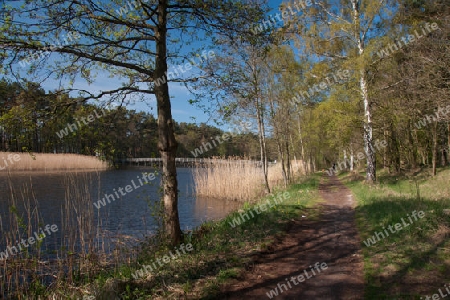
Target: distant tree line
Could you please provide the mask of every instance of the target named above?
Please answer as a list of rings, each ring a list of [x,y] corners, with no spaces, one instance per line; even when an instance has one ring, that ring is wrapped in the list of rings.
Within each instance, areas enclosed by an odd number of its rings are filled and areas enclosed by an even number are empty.
[[[120,106],[112,108],[105,108],[98,105],[83,102],[79,102],[65,94],[59,95],[43,90],[38,84],[30,83],[25,87],[1,78],[0,83],[0,151],[22,152],[27,151],[39,153],[75,153],[87,155],[97,155],[109,160],[138,157],[160,157],[157,147],[157,119],[150,113],[130,110]],[[175,122],[174,127],[177,140],[179,144],[177,157],[194,157],[192,152],[204,143],[209,141],[214,137],[223,135],[225,131],[210,125],[202,124],[179,123]],[[257,135],[251,132],[233,134],[227,142],[221,143],[197,157],[204,157],[221,156],[219,157],[244,156],[253,159],[259,159],[259,147]]]

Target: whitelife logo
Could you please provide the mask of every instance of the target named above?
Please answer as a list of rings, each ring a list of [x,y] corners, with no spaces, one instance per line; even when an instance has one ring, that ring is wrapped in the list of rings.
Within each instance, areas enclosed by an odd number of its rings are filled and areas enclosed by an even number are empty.
[[[446,106],[448,107],[439,107],[436,112],[435,110],[435,115],[426,115],[423,119],[418,121],[415,125],[416,129],[420,129],[434,122],[438,122],[443,120],[447,117],[450,112],[450,105]]]
[[[365,241],[363,241],[366,246],[369,247],[376,244],[378,242],[382,239],[383,239],[389,236],[389,235],[388,231],[384,228],[383,227],[383,232],[378,232],[370,238],[369,238]],[[394,226],[390,225],[388,227],[389,230],[392,234],[397,232],[401,230],[406,227],[410,226],[413,222],[410,215],[408,213],[407,216],[410,223],[404,222],[406,221],[402,218],[401,217],[402,224],[397,222]],[[418,211],[420,212],[413,211],[411,215],[414,219],[414,221],[418,221],[418,216],[421,220],[425,215],[426,214],[422,211]]]
[[[83,126],[78,119],[79,118],[75,118],[76,122],[71,124],[68,123],[66,127],[55,134],[61,139],[69,134],[69,129],[72,133],[78,130]],[[106,115],[106,111],[102,109],[103,115],[99,115],[96,110],[92,111],[95,113],[85,117],[81,117],[81,120],[85,126],[92,122],[96,119],[100,119],[102,117]]]
[[[8,154],[7,159],[4,158],[6,157],[2,157],[3,161],[3,166],[0,165],[0,170],[4,170],[8,167],[14,165],[15,162],[19,162],[21,160],[21,156],[18,154]],[[8,162],[9,160],[9,164]]]
[[[284,23],[291,17],[288,15],[294,16],[313,4],[312,0],[307,0],[305,1],[301,0],[293,3],[293,6],[297,9],[295,10],[289,5],[279,13],[274,14],[269,16],[267,20],[262,21],[262,23],[258,25],[253,27],[250,29],[254,35],[269,29],[274,29],[279,21],[284,27]]]
[[[199,67],[199,65],[205,62],[209,59],[211,59],[215,57],[215,53],[211,50],[207,52],[204,50],[201,55],[196,56],[198,63],[193,59],[188,60],[190,61],[190,62],[170,68],[171,69],[167,71],[164,73],[166,74],[161,77],[156,79],[154,82],[156,86],[159,86],[166,83],[168,81],[176,79],[181,77],[181,75],[192,69],[193,66]]]
[[[424,27],[421,28],[422,30],[423,35],[420,35],[417,30],[414,31],[414,35],[411,34],[401,37],[401,41],[394,43],[389,44],[388,46],[381,50],[377,53],[380,58],[388,57],[394,53],[394,52],[398,51],[409,44],[414,42],[426,36],[433,31],[434,31],[440,28],[439,27],[436,22],[431,24],[427,22],[424,29]]]
[[[239,134],[248,133],[250,130],[252,126],[251,122],[241,122],[240,125],[241,128],[236,127],[233,129],[229,128],[229,134],[225,132],[222,136],[218,135],[210,138],[213,145],[209,142],[203,142],[201,146],[195,149],[191,153],[195,158],[216,147],[224,142],[228,141],[231,137],[236,137],[238,133]],[[217,140],[218,144],[216,142]]]
[[[143,179],[145,183],[143,183],[140,176],[137,176],[140,185],[136,185],[135,181],[131,180],[132,185],[128,185],[124,188],[120,187],[117,190],[113,188],[114,194],[106,194],[105,192],[105,197],[104,197],[100,200],[98,200],[96,204],[94,201],[93,205],[98,209],[102,208],[103,207],[108,203],[114,202],[117,199],[115,198],[120,199],[120,195],[123,196],[127,195],[127,193],[130,193],[148,183],[156,178],[155,173],[143,173],[142,178]],[[116,197],[113,197],[115,193]],[[124,191],[125,188],[125,193]]]
[[[330,169],[325,172],[330,176],[334,175],[338,172],[338,168],[340,172],[341,171],[347,169],[347,167],[351,167],[353,165],[351,164],[356,165],[359,161],[365,158],[365,154],[362,152],[358,152],[356,156],[356,158],[351,159],[344,159],[343,161],[339,161],[336,165],[338,167],[334,167],[328,168]],[[384,140],[380,142],[381,141],[377,140],[376,139],[374,147],[376,148],[376,151],[374,149],[374,153],[375,153],[381,149],[385,148],[389,144]]]
[[[332,86],[336,84],[340,84],[349,80],[350,76],[350,71],[345,69],[346,70],[339,70],[334,73],[328,75],[324,80],[317,84],[312,85],[308,91],[304,91],[298,92],[288,101],[293,105],[304,102],[305,101],[313,96],[317,93],[327,90]]]
[[[281,294],[285,291],[287,291],[292,288],[291,281],[294,285],[298,285],[300,283],[317,275],[314,270],[314,269],[319,273],[324,270],[328,268],[327,264],[324,262],[320,264],[320,270],[319,267],[319,262],[316,262],[313,268],[310,264],[310,270],[309,270],[312,274],[311,276],[305,268],[304,272],[297,276],[296,277],[292,276],[291,277],[290,279],[286,278],[285,280],[289,288],[283,283],[278,283],[276,288],[271,290],[265,293],[271,299]]]
[[[19,65],[23,68],[27,66],[31,65],[32,62],[47,57],[54,51],[62,48],[72,42],[77,40],[81,38],[81,37],[78,32],[68,32],[63,39],[63,42],[59,41],[50,46],[43,48],[43,50],[32,53],[30,56],[19,61]]]
[[[146,2],[151,2],[148,4],[155,4],[156,1],[154,0],[136,0],[132,1],[127,1],[125,5],[124,5],[118,9],[116,9],[116,13],[120,16],[122,17],[122,16],[127,14],[130,12],[141,8],[141,3],[144,4],[148,3]]]
[[[420,298],[420,299],[431,300],[439,300],[444,298],[450,295],[450,290],[446,283],[444,286],[448,294],[443,293],[441,288],[438,289],[439,294],[434,294],[431,296],[425,296],[425,298],[421,297]]]
[[[272,199],[267,199],[265,203],[260,204],[253,207],[253,211],[257,214],[261,214],[261,211],[266,211],[269,207],[269,209],[282,202],[290,198],[290,194],[287,192],[282,193],[279,193],[277,197],[273,194]],[[249,220],[255,216],[252,211],[252,210],[247,210],[249,211],[245,212],[244,211],[239,214],[241,218],[235,218],[231,221],[233,222],[228,222],[231,226],[233,228],[240,225],[248,220]],[[252,217],[250,217],[248,213],[250,213]],[[273,205],[271,201],[271,200],[273,200]]]
[[[32,245],[38,241],[40,241],[44,239],[48,235],[49,236],[53,233],[57,232],[58,228],[56,224],[51,225],[47,224],[44,229],[40,228],[37,232],[34,232],[34,237],[30,237],[27,239],[21,239],[21,241],[16,241],[18,247],[14,246],[8,246],[5,252],[0,252],[0,260],[5,260],[9,258],[9,255],[15,255]],[[47,235],[44,233],[44,230],[47,234]],[[14,249],[14,254],[13,252]]]
[[[139,270],[132,274],[132,277],[135,279],[141,278],[150,273],[156,271],[157,267],[156,262],[157,262],[160,268],[163,264],[161,263],[165,263],[165,264],[169,263],[171,259],[175,260],[180,257],[181,257],[182,254],[186,254],[186,250],[189,252],[193,251],[194,249],[191,243],[184,245],[184,243],[179,246],[179,247],[182,253],[181,254],[177,247],[175,247],[176,256],[171,252],[173,251],[169,251],[170,257],[167,255],[163,256],[162,259],[158,258],[151,263],[151,265],[145,265]]]

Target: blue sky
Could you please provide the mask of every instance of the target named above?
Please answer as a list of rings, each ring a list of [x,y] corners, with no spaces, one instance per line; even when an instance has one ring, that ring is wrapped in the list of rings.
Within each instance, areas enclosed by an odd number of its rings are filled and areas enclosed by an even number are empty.
[[[184,85],[177,83],[169,83],[169,91],[171,98],[173,119],[178,122],[200,123],[203,122],[211,125],[215,125],[202,110],[188,103],[188,100],[194,98],[184,86]],[[93,92],[112,89],[119,87],[121,85],[120,80],[99,75],[95,81],[95,82],[89,85],[86,81],[80,79],[75,82],[74,87],[88,90]],[[154,95],[147,95],[145,100],[126,105],[128,109],[134,109],[138,111],[144,111],[151,112],[154,116],[156,113],[156,101]],[[50,79],[41,84],[45,90],[55,90],[58,86],[59,83],[55,80],[50,80]],[[281,0],[270,0],[269,4],[275,11],[282,2]]]
[[[210,120],[208,115],[204,113],[201,109],[189,104],[188,100],[192,99],[193,97],[182,83],[169,83],[169,91],[171,98],[173,119],[178,122],[200,123],[202,122],[217,126]],[[121,86],[121,82],[120,79],[110,78],[107,73],[103,74],[99,74],[93,83],[91,85],[83,79],[79,78],[75,81],[73,88],[88,90],[93,93],[102,91],[111,90]],[[156,101],[154,95],[146,95],[144,101],[136,101],[132,104],[127,105],[127,109],[134,109],[138,111],[145,111],[156,115]],[[45,90],[49,91],[58,89],[60,83],[59,80],[49,78],[41,84]],[[282,2],[282,0],[270,0],[269,5],[273,8],[272,13],[276,13],[278,11],[278,7]],[[195,72],[194,68],[192,71],[187,71],[186,76],[192,75],[187,72]],[[211,99],[205,99],[206,103]],[[34,81],[31,77],[29,81]]]

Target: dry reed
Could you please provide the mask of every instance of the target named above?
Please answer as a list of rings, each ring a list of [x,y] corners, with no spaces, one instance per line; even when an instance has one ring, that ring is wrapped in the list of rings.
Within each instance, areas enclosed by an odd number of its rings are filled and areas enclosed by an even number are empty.
[[[61,217],[57,225],[59,229],[55,236],[44,240],[44,244],[36,243],[18,254],[11,256],[6,260],[0,260],[0,276],[2,283],[0,287],[0,299],[12,299],[22,295],[33,296],[36,300],[36,284],[40,282],[44,285],[50,285],[52,290],[78,290],[77,278],[94,278],[95,274],[106,268],[118,268],[135,260],[137,253],[126,245],[113,243],[110,235],[102,227],[103,218],[96,217],[92,203],[98,196],[91,194],[96,184],[100,184],[99,177],[95,178],[95,173],[85,173],[79,174],[72,172],[64,175],[62,180],[65,190],[64,201],[55,209],[60,211]],[[0,237],[0,251],[4,251],[6,246],[17,244],[22,238],[26,239],[31,236],[36,229],[48,223],[39,212],[39,204],[35,196],[31,176],[29,182],[22,182],[20,187],[14,186],[11,177],[8,177],[8,191],[7,204],[11,213],[0,215],[0,229],[2,233]],[[52,242],[54,249],[48,249],[43,245],[47,242]],[[119,238],[123,243],[126,238]],[[52,299],[63,299],[59,297]]]
[[[96,157],[74,154],[56,154],[46,153],[42,154],[24,153],[16,153],[0,152],[0,172],[11,171],[43,171],[47,172],[65,170],[102,170],[107,169],[108,166],[106,162],[101,160]]]
[[[284,182],[281,163],[275,163],[277,164],[273,164],[269,165],[268,173],[268,177],[269,185],[272,186],[280,186],[285,183]],[[305,173],[302,162],[303,161],[293,160],[291,162],[291,178],[295,178],[299,176],[304,175]]]
[[[250,201],[264,194],[264,180],[262,168],[253,161],[238,160],[230,159],[226,160],[219,159],[205,166],[198,165],[194,170],[194,175],[195,193],[200,196],[204,196],[229,200],[242,201]],[[268,174],[269,186],[277,186],[283,183],[283,178],[280,164],[276,164],[269,167]],[[301,173],[298,167],[292,169],[296,172],[294,175]]]
[[[229,200],[244,201],[248,201],[261,194],[263,191],[262,181],[263,177],[260,169],[253,164],[247,162],[232,160],[218,160],[210,164],[205,169],[200,166],[194,169],[194,173],[195,191],[197,195],[212,197],[219,197]]]
[[[37,205],[37,201],[30,188],[32,184],[24,183],[19,192],[13,188],[11,180],[8,183],[9,191],[8,204],[10,212],[9,216],[0,218],[0,228],[2,233],[0,237],[0,245],[2,245],[1,251],[7,253],[7,246],[16,246],[21,239],[27,240],[32,234],[33,230],[39,227],[41,218]],[[19,291],[23,291],[29,288],[31,282],[24,279],[27,278],[34,280],[36,275],[41,271],[39,262],[41,261],[41,249],[38,243],[33,245],[14,255],[8,255],[6,259],[0,260],[0,277],[3,283],[0,286],[0,296],[6,298],[11,297]],[[24,207],[25,212],[21,214],[19,207]],[[35,259],[29,259],[32,254]]]

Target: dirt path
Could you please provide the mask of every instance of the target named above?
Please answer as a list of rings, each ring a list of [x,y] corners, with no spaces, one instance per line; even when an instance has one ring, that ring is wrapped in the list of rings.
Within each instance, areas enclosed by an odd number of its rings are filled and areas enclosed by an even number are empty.
[[[268,293],[273,289],[278,288],[278,296],[272,295],[274,299],[363,299],[363,266],[360,245],[360,240],[354,222],[354,202],[350,191],[338,181],[336,177],[324,177],[320,185],[319,190],[324,202],[320,204],[322,212],[318,221],[308,220],[307,217],[294,221],[284,238],[274,245],[273,251],[261,254],[249,271],[244,274],[244,278],[227,286],[224,290],[220,299],[269,299]],[[328,268],[319,272],[314,268],[315,277],[310,268],[317,262],[327,264]],[[298,281],[301,274],[305,275],[303,283]],[[279,286],[284,290],[281,294]],[[294,275],[294,281],[289,279]],[[290,289],[286,277],[290,282]],[[280,284],[285,284],[285,288]]]

